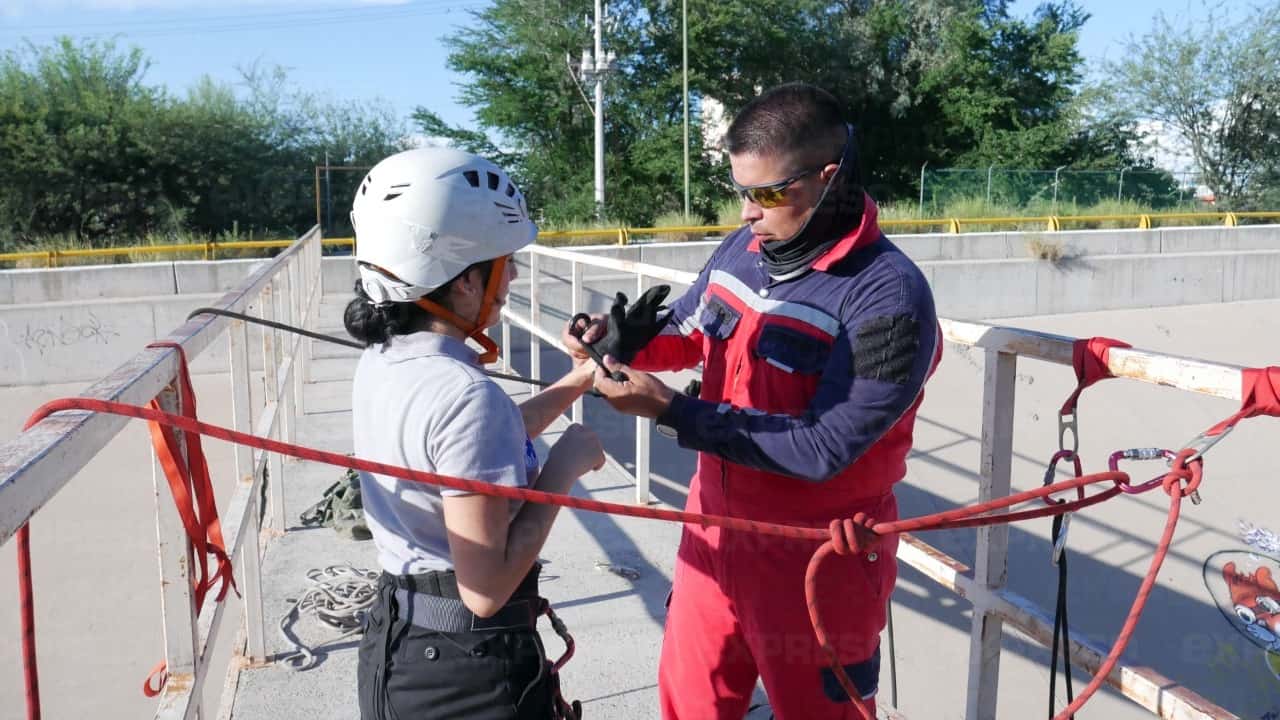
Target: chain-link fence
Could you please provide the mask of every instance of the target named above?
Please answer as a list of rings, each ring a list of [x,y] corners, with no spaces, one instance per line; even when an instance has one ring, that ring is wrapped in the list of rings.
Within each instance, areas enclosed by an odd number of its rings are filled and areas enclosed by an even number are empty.
[[[994,209],[1017,208],[1040,214],[1082,214],[1089,210],[1116,204],[1137,204],[1156,211],[1212,207],[1213,196],[1201,185],[1197,174],[1125,169],[1110,171],[1009,169],[993,166],[988,168],[922,169],[918,210],[922,217],[956,215],[957,207],[971,208],[976,204]]]

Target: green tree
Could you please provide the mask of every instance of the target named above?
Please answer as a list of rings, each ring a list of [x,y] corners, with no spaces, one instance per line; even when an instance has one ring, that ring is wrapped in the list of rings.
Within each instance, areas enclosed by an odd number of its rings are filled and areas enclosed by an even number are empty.
[[[726,169],[709,157],[696,110],[713,101],[732,115],[763,88],[793,80],[814,82],[841,96],[858,131],[864,173],[877,198],[914,196],[921,163],[1048,167],[1098,159],[1110,151],[1095,145],[1096,132],[1077,103],[1082,61],[1076,48],[1077,31],[1088,17],[1070,0],[1043,3],[1030,19],[1013,18],[1003,0],[756,0],[752,2],[689,0],[689,64],[694,123],[692,145],[695,207],[707,218],[717,198],[727,197]],[[591,213],[591,117],[564,63],[589,43],[586,1],[499,0],[476,16],[476,26],[451,37],[450,67],[469,76],[460,99],[474,109],[479,131],[447,126],[425,107],[414,116],[423,131],[480,152],[501,152],[527,186],[532,200],[550,215],[583,218]],[[621,19],[608,33],[607,46],[617,52],[623,71],[607,85],[607,213],[634,225],[681,206],[680,3],[673,0],[645,3],[630,0],[611,4],[611,15]]]
[[[40,233],[70,233],[80,240],[116,233],[134,233],[146,227],[167,226],[181,221],[181,212],[166,202],[160,176],[164,173],[153,145],[166,104],[164,95],[142,84],[147,64],[140,51],[120,51],[110,42],[88,42],[78,46],[65,39],[45,48],[32,46],[0,56],[0,197],[0,222],[20,237]]]
[[[1280,2],[1270,0],[1247,11],[1234,10],[1228,17],[1222,8],[1211,8],[1205,22],[1176,25],[1160,13],[1146,35],[1130,38],[1125,59],[1108,63],[1099,108],[1117,121],[1130,124],[1154,120],[1184,139],[1204,180],[1230,207],[1246,208],[1259,203],[1280,173],[1280,158],[1275,151],[1280,142]]]
[[[49,234],[69,234],[82,243],[105,244],[119,238],[131,243],[144,233],[193,230],[212,234],[238,227],[282,234],[298,233],[314,223],[312,167],[327,158],[334,164],[369,165],[406,145],[406,126],[381,102],[337,102],[294,89],[280,68],[247,68],[239,88],[203,79],[180,98],[144,83],[148,63],[139,49],[122,50],[112,42],[62,40],[44,47],[29,45],[0,55],[0,241],[7,244]],[[360,175],[345,173],[334,176],[345,184],[332,192],[335,207],[347,202]],[[344,212],[333,212],[336,233],[350,232]]]
[[[430,108],[419,108],[414,117],[423,133],[490,156],[509,167],[543,220],[554,223],[590,218],[593,214],[593,116],[569,65],[591,41],[590,28],[581,21],[590,3],[523,0],[501,0],[475,15],[475,24],[450,38],[450,67],[471,77],[461,93],[462,101],[473,108],[480,131],[448,126]],[[617,21],[609,33],[608,48],[617,53],[619,69],[606,83],[606,201],[608,219],[635,225],[647,224],[662,213],[683,208],[683,170],[679,63],[672,64],[657,40],[670,33],[670,10],[661,12],[634,0],[610,3],[610,15]],[[724,195],[711,180],[712,168],[697,160],[702,154],[702,136],[696,125],[691,130],[693,212],[705,221],[713,218],[715,201]]]

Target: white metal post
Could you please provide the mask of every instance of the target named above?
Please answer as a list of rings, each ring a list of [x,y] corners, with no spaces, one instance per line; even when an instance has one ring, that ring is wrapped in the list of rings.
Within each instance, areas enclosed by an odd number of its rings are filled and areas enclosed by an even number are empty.
[[[284,442],[294,443],[296,436],[296,423],[294,415],[294,394],[292,390],[291,377],[281,380],[279,372],[287,366],[292,377],[293,346],[297,336],[282,330],[277,331],[275,353],[277,361],[275,371],[268,380],[279,384],[277,395],[281,402],[282,408],[279,418],[281,431],[279,436]],[[287,325],[295,326],[297,322],[293,302],[295,279],[287,264],[282,274],[283,289],[275,294],[276,302],[277,319]]]
[[[636,503],[642,505],[647,505],[650,500],[650,452],[652,423],[649,419],[638,416],[635,420],[636,434],[636,459],[635,463],[636,491]],[[645,275],[636,274],[636,299],[638,300],[645,290]]]
[[[298,419],[302,414],[303,398],[303,389],[300,369],[305,341],[304,337],[295,334],[290,336],[288,345],[291,362],[290,384],[292,412],[290,416],[291,439],[296,439]],[[305,268],[306,262],[306,247],[289,264],[290,309],[292,317],[292,325],[299,328],[305,328],[306,320]]]
[[[262,597],[261,553],[261,502],[260,493],[254,491],[248,501],[251,507],[242,531],[245,535],[239,559],[240,586],[243,592],[244,618],[247,645],[246,654],[255,663],[266,662],[265,630]]]
[[[576,316],[581,311],[582,299],[583,265],[576,261],[571,261],[571,274],[570,317]],[[572,403],[570,416],[572,422],[580,424],[583,420],[584,409],[582,396],[580,396]]]
[[[194,681],[199,655],[198,617],[193,588],[193,552],[164,471],[155,455],[153,447],[153,481],[156,507],[157,553],[159,565],[166,668],[173,687],[189,686]],[[180,395],[174,381],[156,396],[161,411],[178,415],[182,413]],[[181,462],[186,463],[186,438],[179,432],[178,452],[181,456]]]
[[[1010,494],[1012,448],[1016,382],[1016,354],[987,350],[985,357],[979,503]],[[969,720],[994,720],[996,715],[1002,630],[1002,620],[987,608],[975,603],[971,631],[967,702],[965,717]],[[1006,582],[1009,532],[1007,523],[978,528],[974,574],[975,582],[993,590],[1003,588]]]
[[[262,612],[259,531],[259,498],[256,493],[249,499],[252,506],[250,524],[244,528],[246,533],[240,556],[236,563],[243,595],[248,655],[255,661],[265,660],[265,638]],[[246,322],[233,320],[228,327],[230,354],[232,413],[232,429],[244,432],[252,432],[252,419],[248,330]],[[250,447],[236,444],[235,449],[236,478],[240,488],[252,487],[254,479],[253,453]]]
[[[257,433],[262,436],[278,438],[280,407],[278,387],[276,381],[278,342],[273,329],[263,328],[263,377],[265,406],[271,411],[266,414],[270,419],[267,426],[258,428]],[[267,481],[270,500],[270,527],[282,533],[286,529],[284,508],[283,479],[283,464],[278,454],[271,452],[267,466],[269,475]],[[270,283],[263,289],[259,304],[262,319],[275,320],[274,283]]]
[[[252,424],[251,371],[248,348],[249,344],[248,324],[240,320],[232,320],[228,327],[230,355],[230,374],[233,429],[243,432],[253,432]],[[236,478],[242,481],[253,474],[253,449],[245,445],[236,444],[234,447]]]
[[[539,254],[534,250],[530,255],[529,263],[530,269],[530,289],[529,293],[530,311],[530,324],[535,328],[541,328],[540,319],[540,287]],[[537,334],[530,332],[530,378],[534,380],[541,380],[541,341]],[[532,384],[528,387],[530,394],[535,394],[539,388]]]

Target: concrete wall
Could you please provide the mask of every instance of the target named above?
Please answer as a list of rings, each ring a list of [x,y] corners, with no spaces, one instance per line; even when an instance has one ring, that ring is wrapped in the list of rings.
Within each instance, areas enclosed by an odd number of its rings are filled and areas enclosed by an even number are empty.
[[[125,300],[113,299],[90,303],[79,302],[12,305],[0,307],[0,386],[90,381],[101,378],[139,352],[148,344],[167,335],[184,323],[189,311],[218,300],[219,293]],[[226,372],[229,368],[229,346],[226,333],[192,362],[192,371],[197,373]],[[261,369],[260,332],[250,328],[250,361],[255,368]]]
[[[1280,250],[1280,226],[1254,226],[1231,228],[1209,226],[1205,227],[1143,230],[1116,230],[902,235],[890,236],[916,262],[953,261],[1021,260],[1031,258],[1030,243],[1057,245],[1067,260],[1114,255],[1161,255],[1174,253],[1264,250]],[[37,303],[201,293],[221,293],[231,289],[264,261],[260,259],[211,261],[185,261],[48,269],[0,270],[0,306],[18,303]],[[575,248],[582,252],[642,262],[696,273],[718,245],[718,241],[626,245],[604,245]],[[356,275],[354,261],[350,256],[333,256],[323,259],[323,292],[348,295]],[[568,277],[568,263],[544,258],[541,266],[546,273]]]
[[[1116,309],[1229,302],[1280,297],[1280,226],[1222,228],[914,236],[894,238],[916,257],[933,287],[940,314],[949,318],[984,319]],[[179,262],[41,270],[0,270],[0,385],[95,380],[151,342],[181,325],[190,309],[211,302],[243,280],[263,260],[230,260],[214,262]],[[586,252],[693,272],[700,269],[719,243],[704,242],[580,248]],[[570,269],[566,261],[542,258],[540,296],[546,329],[557,332],[569,315]],[[587,268],[584,273],[584,312],[603,312],[618,291],[635,296],[635,276],[610,270]],[[323,289],[336,300],[349,296],[356,271],[351,257],[323,259]],[[1025,258],[1025,244],[1032,238],[1064,243],[1063,258],[1057,262]],[[227,369],[226,337],[194,363],[198,373]],[[527,261],[522,261],[520,279],[512,285],[511,307],[522,314],[528,310],[529,280]],[[321,318],[321,327],[337,328],[337,318]],[[257,366],[262,354],[250,351]]]
[[[891,235],[891,240],[916,261],[1020,259],[1031,257],[1033,242],[1059,246],[1066,257],[1078,257],[1092,255],[1159,254],[1187,252],[1280,249],[1280,226],[1267,225],[1230,228],[1218,226],[1183,228],[1060,231],[1056,232],[1010,232],[910,235]]]
[[[0,305],[84,301],[111,298],[131,298],[183,294],[206,293],[222,294],[235,287],[265,260],[259,259],[242,260],[162,262],[44,269],[20,269],[0,271]]]

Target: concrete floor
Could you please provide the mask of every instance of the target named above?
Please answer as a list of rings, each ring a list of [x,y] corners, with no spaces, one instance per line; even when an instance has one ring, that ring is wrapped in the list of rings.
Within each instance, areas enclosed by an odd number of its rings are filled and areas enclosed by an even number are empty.
[[[37,516],[33,528],[43,698],[47,717],[137,718],[153,712],[137,688],[161,653],[149,445],[143,426],[131,426]],[[1224,619],[1205,581],[1205,562],[1221,551],[1243,551],[1237,520],[1280,530],[1280,490],[1265,459],[1274,444],[1276,420],[1259,419],[1244,424],[1207,459],[1203,505],[1187,508],[1174,547],[1128,655],[1250,720],[1280,711],[1280,683],[1262,653]],[[578,653],[565,672],[566,695],[582,699],[591,718],[656,718],[656,659],[678,527],[665,524],[564,511],[543,554],[549,562],[544,589],[578,640]],[[1015,319],[1007,324],[1079,336],[1108,335],[1147,349],[1244,365],[1266,365],[1280,357],[1279,301]],[[1072,628],[1108,646],[1123,619],[1163,522],[1162,495],[1116,499],[1076,516],[1070,535]],[[898,488],[904,515],[916,515],[970,502],[976,495],[983,356],[950,346],[941,368],[927,389],[908,477]],[[905,567],[894,599],[899,707],[910,718],[963,718],[970,614],[967,604]],[[1176,446],[1231,412],[1233,403],[1112,379],[1086,391],[1080,409],[1086,471],[1100,469],[1113,449],[1149,445]],[[315,670],[295,674],[277,665],[241,674],[234,718],[347,718],[355,716],[353,643],[331,647]],[[1074,385],[1071,369],[1027,360],[1019,364],[1014,483],[1018,489],[1038,485],[1057,440],[1053,411]],[[273,542],[264,561],[268,637],[275,652],[285,647],[275,624],[304,583],[305,569],[344,562],[373,567],[370,544],[346,543],[327,530],[296,530]],[[328,352],[314,367],[300,441],[337,450],[349,450],[349,354]],[[1047,708],[1048,652],[1006,633],[1001,669],[1000,718],[1044,717]],[[1046,519],[1011,531],[1010,588],[1051,608],[1054,588]],[[657,434],[653,436],[654,499],[668,506],[682,506],[693,456]],[[81,386],[0,389],[0,431],[11,435],[40,401],[77,392]],[[285,472],[289,522],[338,476],[335,469],[290,463]],[[631,422],[589,399],[586,418],[624,467],[633,463]],[[17,642],[0,642],[0,718],[20,716],[21,690]],[[203,418],[224,423],[229,416],[224,375],[196,377]],[[574,491],[600,499],[630,501],[634,490],[619,473],[597,472]],[[922,538],[967,563],[973,562],[973,531],[931,533]],[[1109,692],[1089,704],[1086,717],[1139,718],[1150,716]],[[215,478],[230,478],[230,452],[215,442],[208,448]],[[16,638],[16,598],[0,592],[0,615],[14,619],[0,637]],[[635,582],[595,568],[603,560],[636,569]],[[322,643],[326,633],[304,622],[296,627],[303,640]],[[0,576],[13,577],[12,551],[0,554]],[[546,354],[543,373],[554,374],[562,360]],[[890,698],[888,662],[882,674],[883,698]],[[516,369],[527,367],[527,352],[514,353]],[[326,305],[327,324],[336,327],[335,305]],[[549,653],[561,645],[549,635]],[[517,332],[514,347],[528,348]]]

